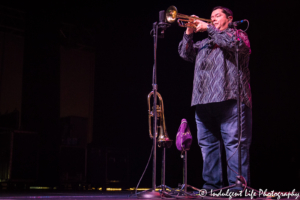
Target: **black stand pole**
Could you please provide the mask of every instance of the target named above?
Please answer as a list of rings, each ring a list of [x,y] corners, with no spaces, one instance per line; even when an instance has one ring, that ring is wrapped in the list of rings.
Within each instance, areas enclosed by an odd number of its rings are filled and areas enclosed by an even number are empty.
[[[187,192],[187,186],[186,188],[187,184],[187,152],[186,150],[183,158],[183,163],[184,167],[183,172],[184,176],[183,177],[183,184],[185,185],[184,192]]]
[[[161,194],[158,192],[156,192],[156,138],[158,134],[157,131],[157,87],[156,68],[157,68],[156,61],[157,44],[158,32],[158,25],[156,21],[153,25],[153,29],[152,29],[154,41],[154,56],[153,75],[152,83],[153,93],[153,120],[154,118],[153,129],[153,154],[152,177],[152,186],[151,190],[141,192],[138,196],[138,198],[161,198]]]
[[[166,162],[166,147],[163,147],[162,156],[162,170],[161,181],[161,185],[163,186],[167,185],[165,184],[165,180],[166,168],[165,170],[166,164],[165,166]],[[162,187],[162,191],[166,191],[166,188],[164,187]]]
[[[161,185],[156,187],[161,188],[161,192],[164,193],[166,193],[166,187],[167,187],[165,183],[165,176],[166,172],[165,168],[166,164],[165,166],[166,162],[166,147],[164,144],[162,154],[162,161],[161,176]]]
[[[179,187],[177,191],[176,189],[177,197],[183,196],[182,197],[186,196],[191,197],[197,197],[195,193],[191,193],[187,192],[187,188],[192,188],[193,190],[200,191],[201,189],[195,187],[190,185],[188,185],[187,180],[187,151],[185,150],[181,157],[182,157],[183,161],[183,182],[182,186],[181,184],[178,185]]]
[[[237,82],[237,108],[238,116],[237,120],[238,132],[238,139],[239,137],[238,144],[238,176],[236,177],[236,181],[233,185],[219,189],[215,190],[212,191],[215,192],[219,191],[223,189],[227,189],[231,188],[236,187],[253,190],[258,193],[259,193],[259,191],[248,186],[247,185],[246,181],[242,175],[241,158],[241,139],[242,135],[241,128],[241,96],[240,91],[241,87],[240,80],[240,70],[238,54],[239,54],[239,35],[238,30],[237,30],[235,25],[233,25],[233,27],[235,30],[236,37],[235,46],[235,50],[236,48],[235,54],[237,70],[237,78],[236,76]]]
[[[157,82],[157,66],[156,61],[157,61],[156,57],[157,53],[157,41],[158,37],[163,38],[164,36],[164,30],[166,30],[169,26],[169,24],[164,22],[165,21],[164,17],[165,17],[164,11],[160,11],[160,21],[158,24],[157,22],[153,23],[153,27],[152,31],[154,40],[154,55],[153,76],[152,82],[153,92],[153,120],[154,118],[153,128],[154,132],[153,137],[153,156],[152,177],[152,187],[151,191],[145,191],[141,192],[138,196],[138,198],[161,198],[162,196],[160,192],[156,192],[156,142],[157,144],[156,138],[158,134],[157,131],[157,87],[158,89]],[[165,181],[165,151],[166,149],[164,144],[163,146],[163,150],[162,171],[162,184],[161,187],[164,193],[166,188]],[[161,29],[161,33],[160,37],[158,34],[158,30]]]

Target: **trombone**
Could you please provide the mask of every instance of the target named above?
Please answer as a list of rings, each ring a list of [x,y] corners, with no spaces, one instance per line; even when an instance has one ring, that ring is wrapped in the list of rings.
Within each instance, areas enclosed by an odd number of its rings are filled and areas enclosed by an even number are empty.
[[[157,120],[158,122],[159,120],[159,125],[157,126],[157,130],[152,131],[152,123],[151,123],[153,115],[153,105],[151,108],[150,101],[151,97],[154,93],[152,90],[148,95],[148,115],[149,131],[149,135],[151,139],[152,139],[154,134],[156,135],[154,137],[156,137],[158,142],[158,146],[161,147],[161,146],[165,147],[165,146],[169,148],[172,144],[172,139],[171,141],[169,137],[166,128],[164,112],[164,107],[163,100],[160,94],[161,93],[156,92],[159,101],[157,106],[156,104]],[[159,131],[159,135],[157,139],[157,135],[157,134]],[[155,133],[153,134],[152,133],[153,131]]]
[[[207,19],[195,17],[190,16],[178,13],[178,11],[176,7],[174,6],[170,6],[166,11],[166,18],[167,22],[172,23],[177,19],[177,21],[180,27],[191,27],[196,28],[196,24],[193,23],[194,19],[199,20],[207,22],[213,22],[209,19]]]

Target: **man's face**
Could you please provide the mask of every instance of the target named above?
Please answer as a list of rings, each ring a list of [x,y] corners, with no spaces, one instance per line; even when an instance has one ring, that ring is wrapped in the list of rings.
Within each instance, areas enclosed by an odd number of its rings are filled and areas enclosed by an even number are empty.
[[[212,24],[217,28],[222,31],[228,28],[228,24],[232,21],[232,16],[230,16],[227,18],[225,13],[223,13],[222,9],[217,9],[213,11],[211,15]]]

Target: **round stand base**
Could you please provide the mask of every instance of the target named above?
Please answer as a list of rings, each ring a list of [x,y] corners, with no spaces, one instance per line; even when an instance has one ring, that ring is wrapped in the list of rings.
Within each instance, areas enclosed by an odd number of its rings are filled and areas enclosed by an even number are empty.
[[[137,198],[150,199],[157,198],[161,198],[161,194],[160,192],[152,191],[146,191],[139,193],[137,196]]]

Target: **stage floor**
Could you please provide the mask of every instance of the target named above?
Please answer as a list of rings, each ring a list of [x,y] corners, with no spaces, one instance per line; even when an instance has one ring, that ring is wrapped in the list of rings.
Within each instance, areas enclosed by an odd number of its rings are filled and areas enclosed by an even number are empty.
[[[77,199],[81,200],[85,200],[104,199],[102,200],[108,199],[112,200],[113,199],[119,199],[117,200],[127,199],[131,198],[136,199],[135,197],[131,196],[135,193],[129,192],[112,192],[90,191],[82,191],[78,192],[70,191],[71,192],[65,191],[49,191],[51,192],[45,191],[41,191],[35,192],[37,191],[19,192],[15,192],[10,191],[6,192],[0,192],[0,199],[15,199],[19,200],[26,199],[68,199],[73,200]]]
[[[133,192],[112,192],[90,191],[82,191],[78,192],[70,191],[69,192],[65,191],[26,191],[22,192],[18,191],[0,191],[0,199],[7,199],[11,200],[13,199],[17,200],[40,199],[48,199],[52,200],[56,199],[83,200],[93,200],[97,199],[106,200],[111,200],[115,199],[120,200],[127,199],[137,199]],[[199,197],[193,199],[230,199],[227,197]],[[246,197],[242,198],[239,197],[231,199],[238,200],[250,200],[252,197]],[[296,199],[296,196],[291,196],[288,198],[283,196],[279,199]],[[266,197],[259,197],[255,198],[252,198],[257,200],[264,199],[271,199]],[[181,199],[183,198],[171,198],[155,198],[158,199]],[[277,199],[277,197],[273,197],[273,199]],[[184,199],[190,199],[189,197]]]

